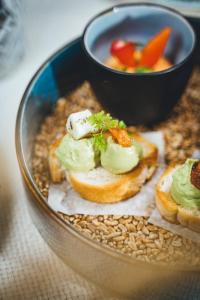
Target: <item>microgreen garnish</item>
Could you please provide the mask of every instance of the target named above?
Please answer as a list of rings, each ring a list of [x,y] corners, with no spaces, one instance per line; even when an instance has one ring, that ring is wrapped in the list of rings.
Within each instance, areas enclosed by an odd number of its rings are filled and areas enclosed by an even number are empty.
[[[96,151],[105,151],[107,146],[107,141],[105,137],[104,137],[102,133],[97,133],[99,134],[94,134],[92,138],[93,140],[93,144]]]
[[[124,121],[119,121],[119,127],[122,129],[126,128],[126,123],[125,125]]]
[[[100,131],[102,132],[106,132],[109,128],[118,128],[116,127],[124,128],[126,127],[125,123],[122,121],[117,120],[112,118],[109,113],[104,113],[106,112],[102,111],[101,112],[94,114],[89,117],[88,116],[88,121]]]
[[[107,146],[107,141],[103,133],[109,130],[109,128],[126,128],[126,126],[124,122],[117,119],[113,119],[110,115],[109,113],[104,113],[106,112],[102,111],[92,115],[87,119],[90,123],[92,125],[100,132],[93,134],[93,143],[96,151],[105,151]]]

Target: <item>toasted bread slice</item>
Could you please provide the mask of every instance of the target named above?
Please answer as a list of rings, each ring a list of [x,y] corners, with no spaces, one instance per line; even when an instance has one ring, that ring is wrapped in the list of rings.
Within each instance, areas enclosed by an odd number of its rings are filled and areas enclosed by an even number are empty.
[[[157,184],[156,189],[156,204],[159,211],[163,218],[172,223],[176,224],[180,224],[194,231],[200,232],[200,211],[194,209],[192,210],[183,207],[177,204],[176,203],[173,199],[170,194],[170,188],[172,183],[173,177],[172,179],[173,173],[174,173],[178,166],[174,166],[169,166],[164,172]]]
[[[57,158],[55,154],[55,152],[61,140],[62,139],[59,139],[54,142],[54,143],[49,146],[49,150],[48,159],[49,170],[52,182],[57,183],[58,183],[62,181],[64,177],[64,173]]]
[[[101,167],[96,168],[86,173],[84,172],[73,172],[71,171],[66,173],[67,179],[75,190],[84,198],[91,201],[101,203],[114,203],[128,198],[134,195],[139,192],[142,186],[145,182],[151,178],[157,166],[157,161],[158,151],[155,145],[150,143],[144,138],[138,134],[133,134],[133,138],[141,144],[143,148],[143,157],[138,165],[131,171],[125,174],[119,175],[115,175]]]

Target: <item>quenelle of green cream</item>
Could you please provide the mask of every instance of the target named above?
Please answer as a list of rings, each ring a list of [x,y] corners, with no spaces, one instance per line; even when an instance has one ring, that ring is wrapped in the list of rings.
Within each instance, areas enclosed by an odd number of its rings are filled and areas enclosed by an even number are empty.
[[[173,180],[170,192],[172,197],[176,203],[186,208],[193,209],[200,209],[200,190],[194,186],[191,182],[191,172],[193,164],[197,161],[194,159],[187,159],[185,163],[176,170],[173,176]]]
[[[74,140],[70,134],[66,134],[68,135],[65,135],[60,144],[56,150],[56,155],[60,162],[63,168],[67,169],[68,170],[86,172],[95,168],[96,162],[95,152],[94,152],[92,139],[87,138],[78,140]]]
[[[141,154],[141,149],[139,144],[137,144],[137,147],[133,145],[129,147],[122,147],[121,145],[114,143],[111,137],[109,137],[107,142],[107,146],[106,150],[101,152],[101,165],[106,169],[112,173],[115,174],[122,174],[127,172],[133,169],[139,162],[139,161]]]

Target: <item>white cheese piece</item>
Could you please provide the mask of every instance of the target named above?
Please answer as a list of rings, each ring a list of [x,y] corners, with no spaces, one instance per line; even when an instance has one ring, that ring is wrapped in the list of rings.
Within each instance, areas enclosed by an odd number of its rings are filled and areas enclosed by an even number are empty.
[[[88,135],[88,134],[97,132],[97,129],[93,126],[87,120],[88,117],[92,115],[92,114],[89,109],[82,111],[74,113],[73,113],[69,116],[66,125],[67,132],[70,133],[73,138],[77,140],[82,138]]]

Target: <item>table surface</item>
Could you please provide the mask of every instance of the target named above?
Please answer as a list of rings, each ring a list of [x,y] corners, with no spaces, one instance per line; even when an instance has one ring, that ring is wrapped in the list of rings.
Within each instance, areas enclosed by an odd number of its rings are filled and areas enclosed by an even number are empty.
[[[115,0],[61,0],[57,1],[49,0],[21,0],[23,8],[23,13],[22,18],[23,22],[24,34],[25,54],[21,63],[4,78],[0,80],[0,202],[0,299],[104,299],[112,299],[104,295],[102,291],[75,273],[61,262],[48,247],[42,239],[32,223],[28,214],[25,201],[25,196],[22,184],[15,152],[14,136],[16,115],[21,98],[26,87],[33,74],[43,62],[48,57],[67,42],[80,35],[86,23],[93,15],[107,7],[119,2]]]

